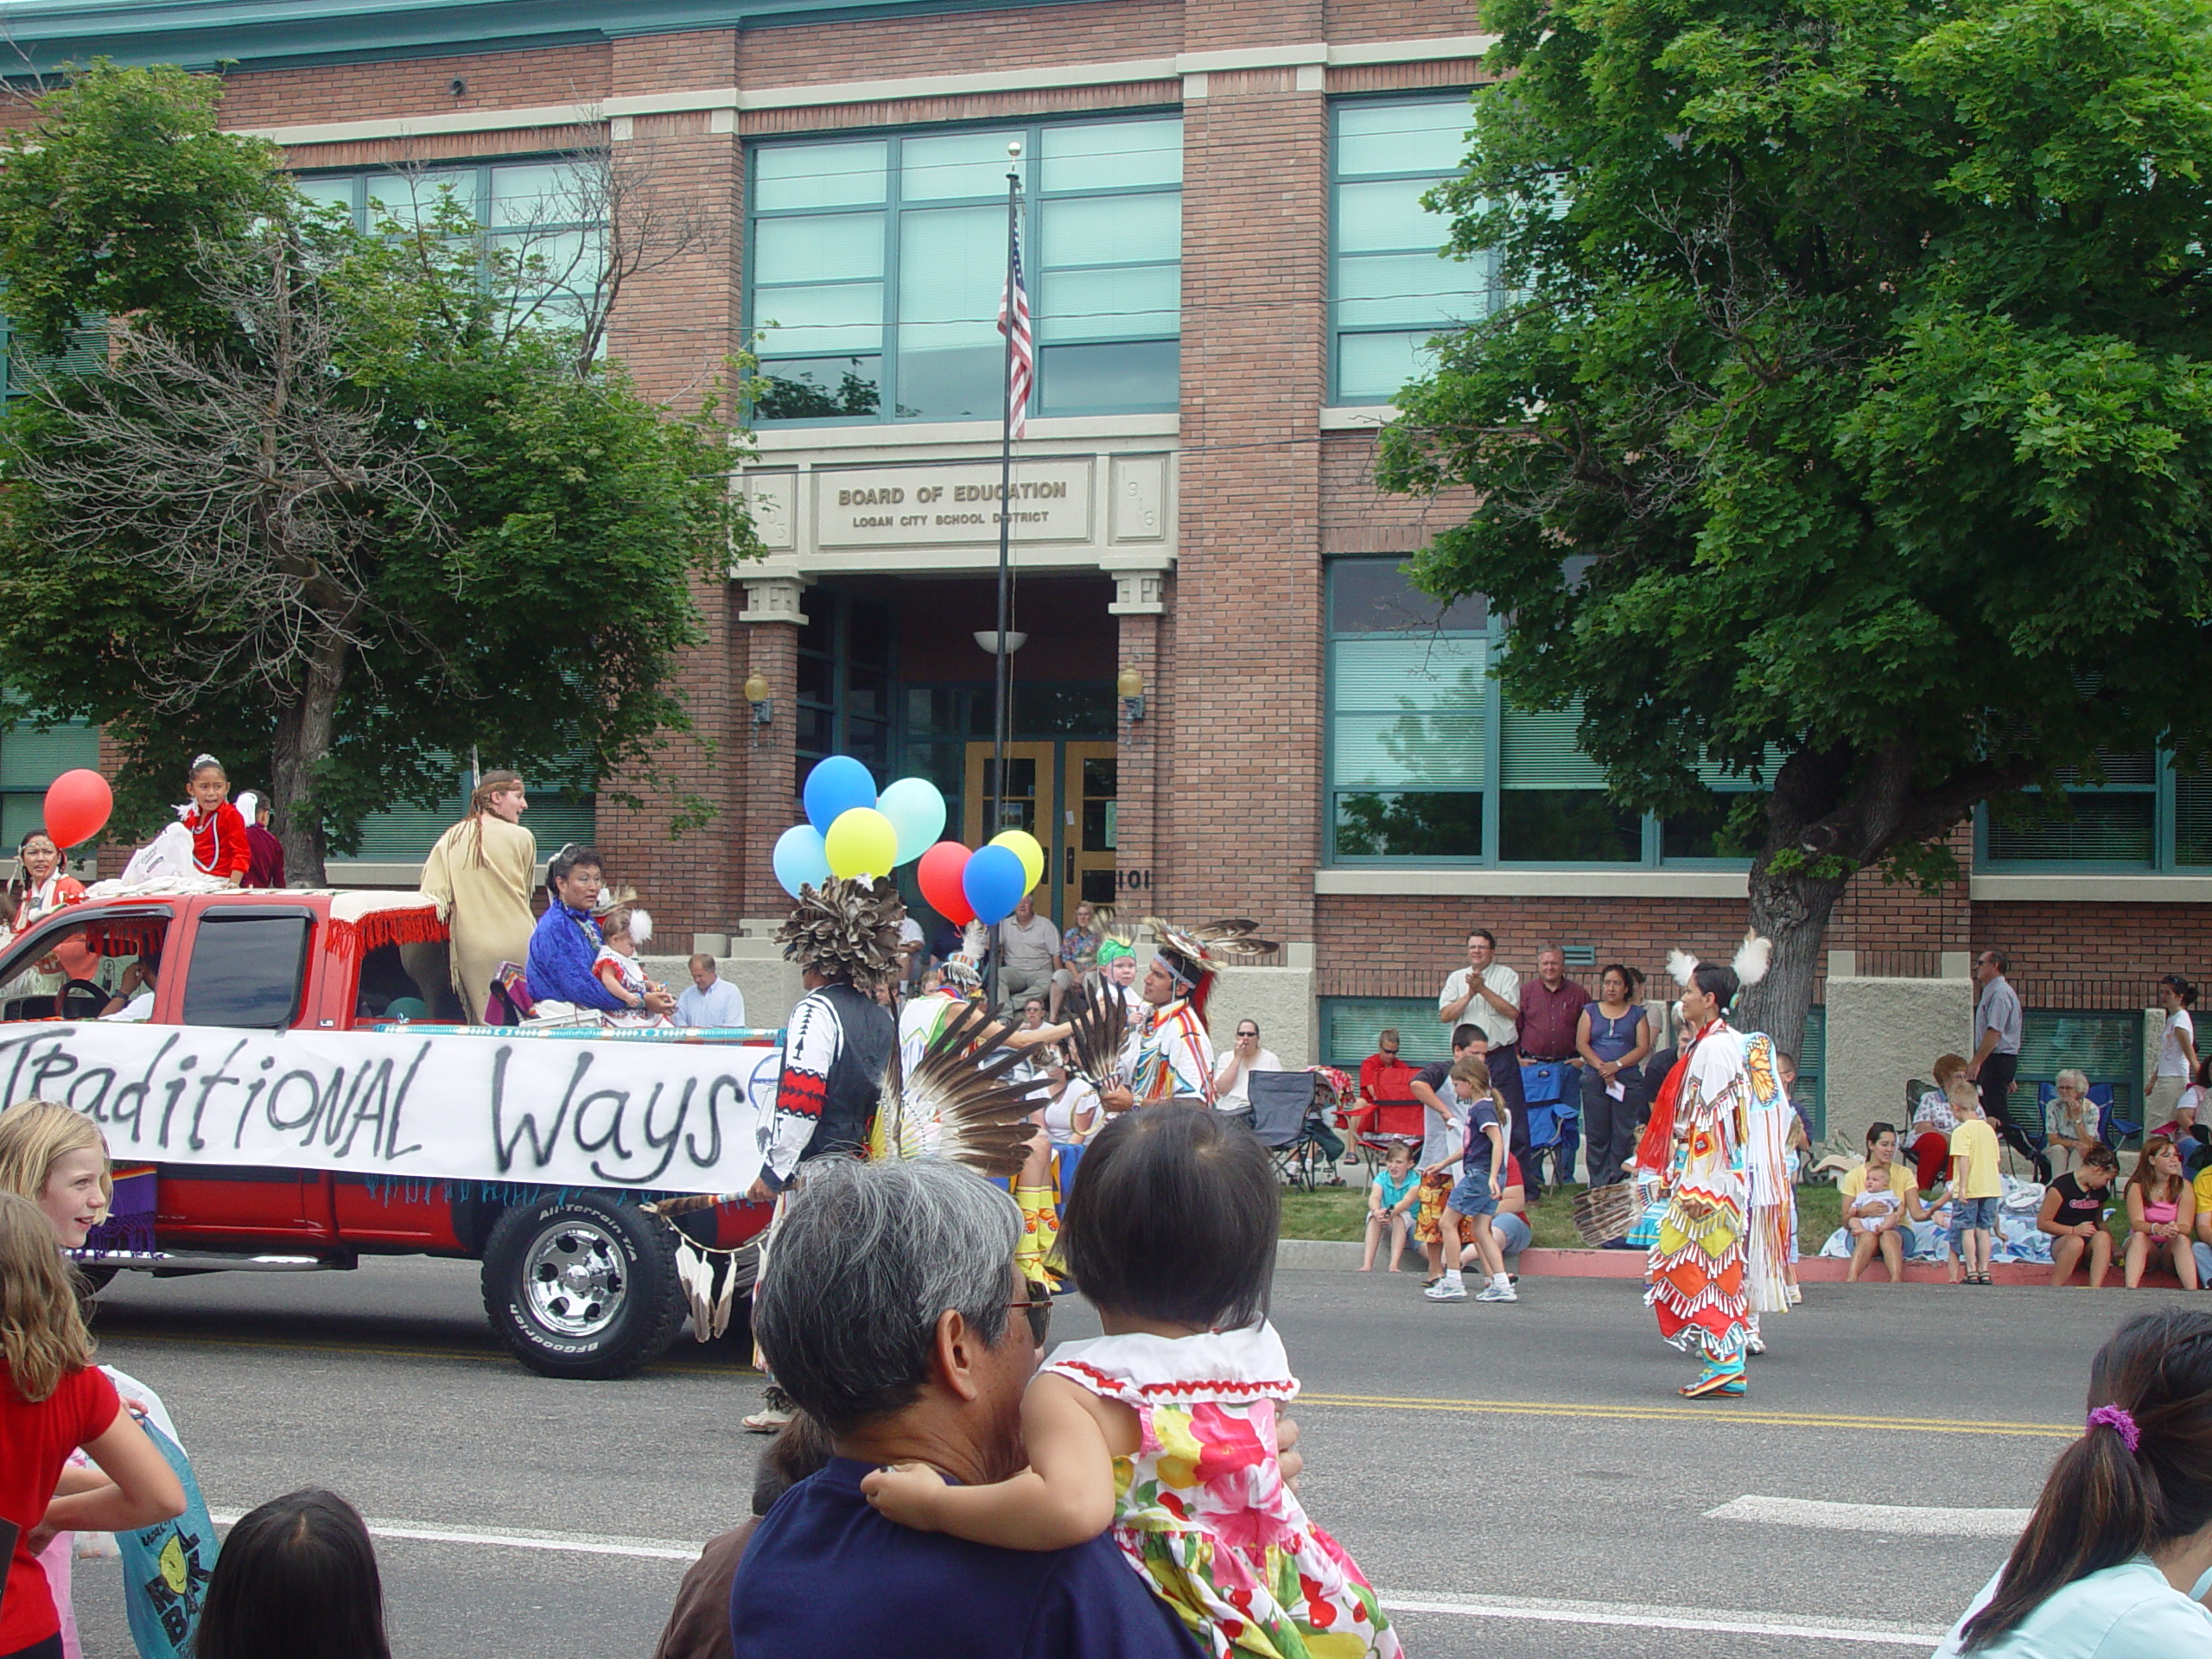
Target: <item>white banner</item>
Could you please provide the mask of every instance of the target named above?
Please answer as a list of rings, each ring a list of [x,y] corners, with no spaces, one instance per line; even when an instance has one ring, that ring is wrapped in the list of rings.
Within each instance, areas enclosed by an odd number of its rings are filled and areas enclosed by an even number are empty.
[[[0,1027],[0,1105],[35,1097],[60,1101],[101,1125],[114,1160],[319,1169],[401,1179],[461,1179],[715,1193],[744,1191],[759,1174],[781,1056],[777,1047],[453,1034],[237,1031],[224,1027],[99,1023]]]

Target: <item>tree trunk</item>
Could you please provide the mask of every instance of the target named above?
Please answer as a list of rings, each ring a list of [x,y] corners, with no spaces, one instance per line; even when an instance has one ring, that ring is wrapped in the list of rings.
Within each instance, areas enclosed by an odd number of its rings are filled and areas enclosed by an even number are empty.
[[[1830,913],[1849,878],[1821,879],[1796,871],[1777,872],[1770,866],[1776,849],[1770,847],[1760,852],[1749,877],[1750,925],[1774,944],[1773,962],[1764,980],[1744,993],[1734,1023],[1739,1029],[1763,1031],[1770,1036],[1778,1049],[1795,1057],[1800,1054],[1816,969]]]
[[[314,800],[315,769],[330,746],[343,677],[346,647],[342,639],[330,639],[318,645],[308,657],[306,671],[296,696],[278,705],[271,747],[274,832],[284,849],[288,880],[293,885],[319,887],[327,885],[323,822]]]

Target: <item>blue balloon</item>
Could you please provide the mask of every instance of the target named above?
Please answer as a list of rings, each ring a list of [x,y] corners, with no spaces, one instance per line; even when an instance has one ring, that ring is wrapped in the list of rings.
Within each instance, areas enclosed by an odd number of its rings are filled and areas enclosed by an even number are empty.
[[[982,848],[970,857],[963,873],[963,890],[978,919],[992,926],[1012,913],[1028,887],[1027,873],[1018,855],[1010,849],[996,845]]]
[[[809,823],[791,826],[780,836],[772,851],[772,868],[779,882],[792,898],[798,898],[802,887],[811,886],[818,889],[831,878],[823,836]]]
[[[856,808],[874,808],[878,793],[874,778],[862,763],[842,755],[825,758],[810,771],[804,786],[803,798],[807,817],[817,833],[823,836],[843,812]]]
[[[938,787],[925,779],[909,777],[888,784],[874,804],[893,824],[898,841],[897,862],[901,865],[915,861],[944,835],[947,815],[946,804]]]

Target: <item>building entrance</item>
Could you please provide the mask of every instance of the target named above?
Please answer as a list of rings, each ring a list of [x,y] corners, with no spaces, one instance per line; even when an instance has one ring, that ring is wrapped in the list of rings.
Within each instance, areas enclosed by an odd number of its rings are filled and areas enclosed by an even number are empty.
[[[1116,745],[1109,741],[1055,741],[1011,743],[1006,748],[1007,777],[999,823],[986,824],[993,789],[993,743],[971,741],[966,747],[963,797],[963,840],[978,848],[1005,830],[1020,829],[1035,836],[1045,849],[1046,870],[1036,901],[1065,927],[1077,901],[1114,902],[1117,772]]]

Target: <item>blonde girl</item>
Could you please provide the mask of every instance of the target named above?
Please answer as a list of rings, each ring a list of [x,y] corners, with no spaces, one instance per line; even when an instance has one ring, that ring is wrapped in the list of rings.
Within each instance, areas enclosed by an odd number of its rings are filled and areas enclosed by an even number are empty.
[[[134,1530],[181,1515],[186,1502],[180,1478],[124,1408],[114,1384],[92,1363],[93,1345],[78,1306],[73,1278],[54,1245],[54,1231],[38,1205],[14,1192],[0,1192],[0,1516],[21,1528],[0,1599],[0,1654],[50,1656],[60,1653],[60,1614],[36,1555],[57,1532]],[[94,1490],[56,1491],[70,1455],[80,1448],[106,1477]]]
[[[31,1200],[47,1217],[57,1244],[65,1251],[82,1248],[91,1230],[105,1219],[113,1198],[105,1140],[93,1122],[57,1103],[29,1099],[0,1112],[0,1189]]]

